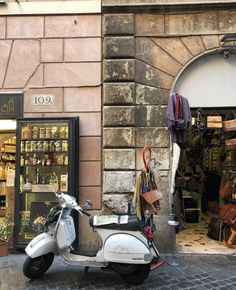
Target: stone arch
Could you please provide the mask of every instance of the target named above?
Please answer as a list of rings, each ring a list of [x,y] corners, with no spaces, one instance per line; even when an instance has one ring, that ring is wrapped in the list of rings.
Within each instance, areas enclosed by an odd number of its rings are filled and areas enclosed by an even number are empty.
[[[173,87],[176,81],[184,69],[199,58],[208,53],[212,53],[220,48],[220,42],[219,35],[198,35],[194,36],[162,37],[137,37],[136,39],[136,82],[164,89],[171,90]],[[145,72],[146,77],[142,76],[141,72]],[[140,76],[137,74],[140,73]]]

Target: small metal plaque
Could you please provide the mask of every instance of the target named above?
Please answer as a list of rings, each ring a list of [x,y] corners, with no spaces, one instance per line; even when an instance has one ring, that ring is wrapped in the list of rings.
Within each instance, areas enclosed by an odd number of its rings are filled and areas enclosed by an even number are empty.
[[[15,118],[20,117],[22,116],[23,106],[23,94],[21,93],[0,93],[0,118]]]
[[[52,106],[54,102],[54,98],[53,95],[42,94],[40,95],[33,95],[33,99],[35,107],[36,106]]]

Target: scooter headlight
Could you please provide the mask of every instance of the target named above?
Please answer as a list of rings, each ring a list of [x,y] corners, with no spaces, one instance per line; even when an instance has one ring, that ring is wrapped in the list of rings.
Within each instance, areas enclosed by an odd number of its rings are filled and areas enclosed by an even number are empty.
[[[64,198],[62,197],[60,197],[59,200],[59,206],[60,204],[61,208],[65,208],[66,207],[66,203]]]

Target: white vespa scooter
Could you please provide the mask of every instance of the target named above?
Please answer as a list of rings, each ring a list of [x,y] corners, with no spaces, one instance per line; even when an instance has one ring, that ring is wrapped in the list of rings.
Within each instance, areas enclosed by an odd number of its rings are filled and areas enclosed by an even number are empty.
[[[117,215],[104,215],[91,217],[89,221],[91,227],[98,232],[102,240],[102,245],[96,254],[87,254],[77,251],[72,248],[72,244],[75,240],[76,236],[73,218],[70,216],[71,210],[76,210],[81,215],[91,216],[78,205],[74,197],[63,193],[54,193],[59,201],[59,205],[51,209],[46,221],[44,232],[35,237],[28,245],[25,250],[28,256],[23,266],[23,272],[26,277],[34,279],[43,275],[50,267],[53,261],[55,255],[60,255],[66,263],[75,265],[84,266],[85,268],[80,284],[81,284],[84,276],[90,267],[95,267],[108,268],[118,273],[128,284],[140,284],[148,277],[151,267],[156,268],[165,262],[160,259],[159,253],[152,242],[152,233],[149,221],[145,231],[141,231],[141,225],[136,216],[124,215],[119,216]],[[86,206],[93,204],[89,200]],[[147,221],[150,220],[147,215]]]

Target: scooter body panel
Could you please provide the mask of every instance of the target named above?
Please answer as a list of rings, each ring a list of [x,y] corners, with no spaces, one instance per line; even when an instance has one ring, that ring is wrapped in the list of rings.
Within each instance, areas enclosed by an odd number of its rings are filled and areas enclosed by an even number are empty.
[[[54,237],[47,233],[42,233],[37,236],[29,243],[25,249],[25,251],[29,257],[34,258],[44,255],[48,253],[54,253],[55,255],[58,254],[57,246]]]
[[[56,238],[59,249],[62,249],[60,250],[67,248],[73,243],[76,238],[75,228],[73,218],[70,216],[65,217],[67,218],[62,218],[59,222],[58,228],[56,234]]]
[[[106,261],[118,263],[135,264],[145,264],[150,263],[153,258],[153,255],[150,250],[147,244],[138,238],[130,234],[124,233],[114,233],[113,235],[109,236],[106,240],[104,244],[104,257]]]

